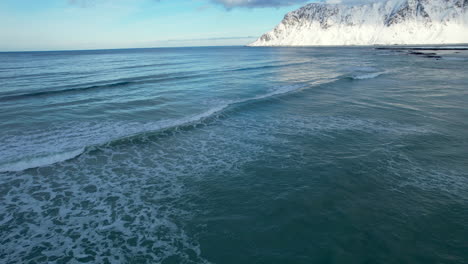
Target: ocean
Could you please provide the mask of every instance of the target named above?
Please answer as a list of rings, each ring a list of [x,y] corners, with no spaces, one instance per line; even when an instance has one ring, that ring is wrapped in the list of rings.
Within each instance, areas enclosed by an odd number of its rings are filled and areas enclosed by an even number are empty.
[[[0,263],[217,263],[468,263],[468,50],[417,51],[368,47],[297,47],[293,48],[202,47],[77,51],[0,53]]]

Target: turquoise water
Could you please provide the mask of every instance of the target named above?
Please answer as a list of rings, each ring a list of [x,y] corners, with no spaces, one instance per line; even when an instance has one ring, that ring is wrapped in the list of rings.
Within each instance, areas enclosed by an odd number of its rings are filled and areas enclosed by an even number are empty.
[[[431,263],[468,263],[468,51],[438,51],[439,59],[371,48],[267,48],[221,47],[13,53],[0,53],[0,259],[2,263]]]

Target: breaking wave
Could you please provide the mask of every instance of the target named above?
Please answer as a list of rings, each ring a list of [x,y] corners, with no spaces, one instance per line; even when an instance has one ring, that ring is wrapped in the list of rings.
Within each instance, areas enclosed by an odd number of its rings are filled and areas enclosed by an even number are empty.
[[[121,124],[102,127],[98,126],[90,127],[81,131],[76,131],[75,127],[72,131],[60,131],[68,137],[60,139],[52,137],[47,140],[43,140],[48,136],[41,134],[34,135],[40,143],[28,149],[16,146],[16,149],[6,146],[0,147],[0,154],[16,158],[18,154],[30,151],[34,152],[38,149],[42,151],[49,148],[55,151],[36,153],[20,160],[12,160],[0,163],[0,172],[11,172],[46,166],[56,163],[72,159],[82,154],[89,147],[101,145],[126,138],[132,137],[146,133],[150,133],[192,125],[200,123],[211,117],[215,116],[231,106],[269,98],[274,96],[288,93],[299,90],[305,87],[305,84],[298,84],[283,86],[265,94],[243,99],[226,101],[210,108],[204,112],[183,118],[174,120],[165,120],[153,123],[140,124],[136,123],[126,124]],[[17,142],[32,142],[32,137],[20,137],[14,140]],[[84,145],[71,145],[66,138],[72,138],[76,141]],[[49,141],[60,142],[58,146],[49,147]],[[56,151],[59,148],[75,149],[71,151]]]
[[[63,152],[41,157],[35,157],[30,159],[22,160],[1,165],[0,166],[0,172],[6,172],[10,171],[11,172],[22,171],[31,168],[41,167],[56,163],[57,163],[72,159],[84,153],[85,148],[81,148],[81,149],[69,151],[70,152]]]
[[[359,80],[372,79],[377,77],[381,75],[387,73],[385,72],[375,72],[371,73],[366,73],[354,74],[349,77],[350,78],[354,80]]]

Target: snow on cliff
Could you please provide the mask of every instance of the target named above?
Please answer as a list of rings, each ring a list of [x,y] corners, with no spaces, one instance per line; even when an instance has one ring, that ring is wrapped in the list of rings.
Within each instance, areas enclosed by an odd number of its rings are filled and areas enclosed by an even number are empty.
[[[381,45],[404,44],[435,44],[468,43],[468,0],[388,0],[384,2],[353,6],[337,4],[317,3],[309,4],[295,11],[288,13],[280,24],[273,30],[263,35],[248,46],[284,46],[329,45]]]

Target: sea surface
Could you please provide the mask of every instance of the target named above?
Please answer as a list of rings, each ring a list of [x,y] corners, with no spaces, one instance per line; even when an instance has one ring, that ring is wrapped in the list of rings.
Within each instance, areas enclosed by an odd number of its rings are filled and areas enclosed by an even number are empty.
[[[0,53],[0,263],[266,263],[344,263],[468,263],[468,51],[461,49],[416,52],[368,47],[272,48],[223,47]]]

